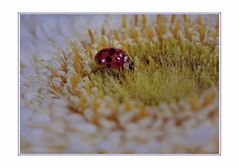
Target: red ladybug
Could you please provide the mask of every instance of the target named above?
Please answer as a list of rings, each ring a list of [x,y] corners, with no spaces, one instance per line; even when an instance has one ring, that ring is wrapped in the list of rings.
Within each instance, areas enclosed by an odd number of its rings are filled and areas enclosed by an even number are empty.
[[[120,49],[116,48],[103,48],[105,49],[101,49],[95,56],[95,60],[98,65],[100,65],[101,68],[113,68],[121,70],[127,69],[129,70],[133,70],[134,66],[134,64],[126,53]]]

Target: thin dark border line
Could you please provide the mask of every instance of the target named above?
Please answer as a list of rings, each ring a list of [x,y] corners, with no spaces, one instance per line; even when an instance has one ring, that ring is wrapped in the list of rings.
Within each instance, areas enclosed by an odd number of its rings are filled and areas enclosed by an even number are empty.
[[[21,156],[222,156],[221,149],[222,138],[221,131],[221,123],[222,125],[221,118],[221,34],[222,30],[221,21],[221,17],[222,13],[220,12],[135,12],[129,13],[125,12],[121,13],[117,12],[110,13],[98,12],[90,12],[92,13],[84,12],[78,12],[74,13],[68,12],[18,12],[18,45],[17,43],[18,51],[18,68],[18,114],[18,143],[18,155]],[[20,15],[24,15],[22,14],[75,14],[73,15],[82,14],[218,14],[219,16],[219,101],[219,132],[219,151],[217,154],[211,153],[213,154],[204,153],[206,154],[191,154],[187,153],[183,154],[184,153],[174,154],[150,154],[146,153],[138,154],[108,154],[80,154],[82,153],[70,154],[64,153],[60,154],[56,153],[56,154],[52,153],[42,154],[33,154],[35,153],[28,154],[24,154],[20,153]]]

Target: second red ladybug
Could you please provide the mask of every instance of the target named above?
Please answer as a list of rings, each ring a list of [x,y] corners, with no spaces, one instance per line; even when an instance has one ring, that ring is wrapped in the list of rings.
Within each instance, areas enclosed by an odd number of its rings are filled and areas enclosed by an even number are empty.
[[[121,70],[127,69],[129,70],[133,70],[134,68],[134,64],[129,57],[123,50],[116,48],[104,48],[97,52],[97,53],[95,56],[95,60],[98,65],[103,68],[113,68]]]

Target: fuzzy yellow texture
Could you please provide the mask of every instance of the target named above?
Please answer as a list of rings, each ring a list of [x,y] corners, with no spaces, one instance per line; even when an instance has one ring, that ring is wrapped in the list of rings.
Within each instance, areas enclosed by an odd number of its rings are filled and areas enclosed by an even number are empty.
[[[127,132],[131,130],[130,124],[134,123],[140,127],[140,122],[149,119],[153,123],[160,120],[161,122],[160,127],[154,126],[159,129],[166,127],[171,122],[173,122],[173,128],[181,128],[180,130],[187,130],[186,125],[190,119],[199,125],[199,121],[209,120],[209,124],[213,124],[217,131],[218,110],[219,56],[219,49],[218,42],[219,28],[218,23],[214,26],[207,26],[199,15],[197,20],[193,21],[186,15],[174,15],[168,20],[162,15],[155,15],[155,25],[144,15],[122,16],[121,28],[116,28],[107,32],[103,31],[97,37],[94,30],[88,29],[89,39],[82,40],[80,45],[70,41],[68,55],[67,51],[63,51],[59,58],[54,60],[59,63],[59,66],[54,66],[47,64],[47,68],[50,74],[47,79],[49,93],[48,97],[64,100],[66,109],[70,112],[81,116],[89,123],[101,130],[114,130],[122,132],[124,138],[120,140],[122,144],[127,144],[127,138],[130,142]],[[96,73],[90,72],[97,67],[94,56],[98,50],[107,47],[118,47],[126,51],[135,63],[135,70],[132,72],[124,71],[118,80],[113,70],[103,70]],[[170,150],[159,147],[156,153],[176,153],[180,152],[189,153],[218,153],[218,135],[216,130],[215,136],[208,142],[211,147],[209,150],[202,147],[180,145],[176,147],[175,142],[171,142]],[[110,151],[107,149],[96,149],[95,153],[110,153],[114,152],[129,153],[138,153],[134,150],[126,147],[124,151],[117,149]],[[25,151],[31,152],[31,144],[23,139],[22,148]],[[68,148],[61,144],[59,148],[49,149],[50,151],[63,152]],[[138,140],[144,142],[148,136],[134,139],[135,144]],[[152,133],[157,133],[152,126],[148,126],[148,132],[152,129]],[[128,120],[123,113],[129,113]],[[202,119],[195,119],[202,113]],[[49,113],[58,113],[54,110]],[[154,139],[162,136],[156,135]],[[129,19],[134,19],[131,23]],[[185,113],[189,110],[190,114]],[[171,130],[167,131],[170,135]],[[79,151],[79,153],[88,151]]]

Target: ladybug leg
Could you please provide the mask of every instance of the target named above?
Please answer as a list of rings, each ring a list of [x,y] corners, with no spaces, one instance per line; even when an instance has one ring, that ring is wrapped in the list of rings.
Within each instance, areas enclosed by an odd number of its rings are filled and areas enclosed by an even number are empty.
[[[118,74],[117,72],[116,76],[119,80],[120,78],[121,74],[120,76],[121,72],[122,74],[123,68],[120,67],[118,70]]]
[[[117,78],[120,79],[120,74],[121,68],[119,68],[119,70],[117,74],[116,75]]]
[[[104,69],[106,67],[99,67],[95,69],[90,72],[95,73],[99,71],[100,70]]]
[[[92,73],[96,73],[99,69],[100,68],[97,68],[91,71]]]
[[[123,72],[124,68],[122,67],[123,68],[119,68],[119,70],[117,74],[117,78],[120,79],[121,75],[124,79],[125,77]]]
[[[121,72],[124,79],[125,79],[125,74],[123,73],[124,67],[122,67],[122,72]]]

